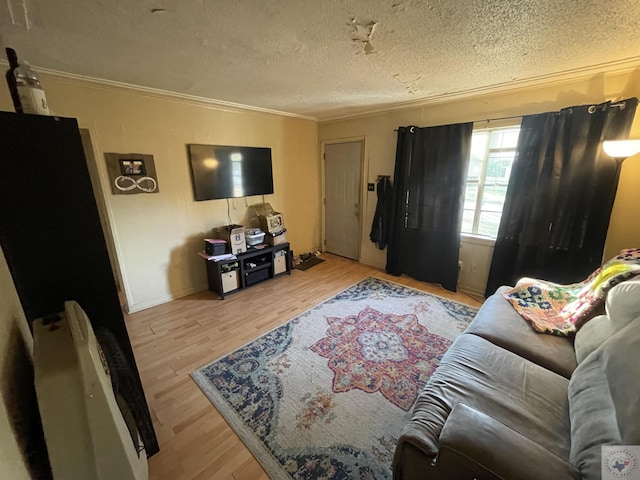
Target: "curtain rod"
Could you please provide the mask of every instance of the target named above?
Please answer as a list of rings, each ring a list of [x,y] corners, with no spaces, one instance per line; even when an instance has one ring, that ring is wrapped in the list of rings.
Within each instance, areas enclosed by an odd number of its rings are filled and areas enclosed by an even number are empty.
[[[521,118],[525,115],[516,115],[510,116],[488,119],[474,120],[470,123],[493,122],[518,118]],[[616,103],[612,103],[608,108],[619,108],[623,111],[626,106],[625,101],[621,101]],[[589,113],[594,113],[595,109],[594,105],[589,106]],[[399,129],[394,129],[395,133]]]
[[[489,122],[493,122],[512,119],[519,118],[523,117],[521,116],[523,115],[513,115],[515,116],[510,116],[497,118],[478,120],[474,120],[470,122],[463,122],[466,123],[472,123]],[[394,129],[395,132],[399,131],[397,130],[399,129]]]
[[[489,122],[493,122],[518,118],[521,118],[525,115],[513,115],[515,116],[510,116],[490,119],[478,120],[473,121],[472,123]],[[619,102],[608,105],[609,108],[619,108],[624,111],[626,105],[625,101],[619,101]],[[590,105],[588,111],[590,113],[594,113],[596,110],[596,105]],[[602,102],[605,103],[607,102]]]

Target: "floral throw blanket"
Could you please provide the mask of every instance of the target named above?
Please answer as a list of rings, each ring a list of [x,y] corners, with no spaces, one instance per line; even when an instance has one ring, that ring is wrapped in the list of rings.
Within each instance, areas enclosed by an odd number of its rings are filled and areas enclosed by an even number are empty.
[[[640,248],[622,250],[619,255],[608,261],[582,282],[568,285],[561,285],[536,279],[526,278],[519,280],[515,287],[502,294],[509,301],[522,317],[530,321],[534,329],[542,333],[547,333],[560,336],[568,336],[574,333],[581,324],[604,299],[608,290],[631,277],[640,274]]]

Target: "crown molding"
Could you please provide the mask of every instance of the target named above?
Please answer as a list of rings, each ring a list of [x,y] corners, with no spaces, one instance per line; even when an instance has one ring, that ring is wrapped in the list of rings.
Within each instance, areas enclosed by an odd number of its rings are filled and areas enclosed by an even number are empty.
[[[138,85],[87,76],[31,65],[40,74],[42,74],[54,76],[64,81],[90,83],[95,87],[113,91],[130,91],[150,97],[177,101],[188,104],[239,112],[247,112],[281,116],[314,121],[318,122],[316,117],[253,106],[220,100],[179,93],[148,87]],[[0,64],[8,65],[8,61],[0,61]]]
[[[324,117],[318,114],[318,123],[358,118],[401,109],[416,108],[496,93],[515,93],[537,87],[560,85],[587,79],[595,75],[604,73],[609,75],[624,74],[640,68],[640,56],[579,68],[523,79],[499,83],[481,87],[435,95],[427,98],[403,102],[399,102],[375,108],[363,109],[357,112],[353,111],[339,115]]]
[[[463,90],[436,95],[421,99],[393,103],[371,108],[355,108],[345,113],[311,116],[235,103],[222,100],[212,99],[126,83],[102,79],[34,66],[39,73],[54,76],[64,81],[88,83],[95,87],[115,91],[129,91],[155,98],[177,101],[188,104],[239,112],[256,113],[296,118],[320,123],[365,117],[396,110],[421,107],[497,93],[515,93],[537,87],[559,85],[587,79],[595,75],[604,73],[609,75],[624,74],[640,67],[640,56],[548,74]],[[8,61],[0,59],[0,64],[8,66]]]

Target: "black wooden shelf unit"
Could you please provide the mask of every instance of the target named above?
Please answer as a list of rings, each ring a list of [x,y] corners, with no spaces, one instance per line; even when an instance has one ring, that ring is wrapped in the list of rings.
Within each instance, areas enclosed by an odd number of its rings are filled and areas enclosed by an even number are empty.
[[[207,273],[209,290],[216,292],[222,300],[229,293],[244,288],[285,273],[290,275],[291,271],[290,248],[289,242],[273,246],[265,246],[261,248],[250,248],[247,252],[236,254],[236,258],[217,261],[210,259],[206,259]]]

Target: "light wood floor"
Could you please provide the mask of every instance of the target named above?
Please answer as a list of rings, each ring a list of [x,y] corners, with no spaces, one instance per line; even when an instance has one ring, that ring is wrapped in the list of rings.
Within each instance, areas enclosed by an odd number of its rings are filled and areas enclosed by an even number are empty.
[[[283,275],[229,295],[222,302],[214,292],[204,291],[126,316],[127,326],[160,446],[160,452],[149,460],[150,480],[198,479],[203,480],[259,480],[268,478],[259,464],[190,377],[191,372],[272,329],[314,305],[368,276],[376,276],[478,307],[480,302],[462,293],[451,293],[438,286],[426,284],[406,277],[393,277],[379,270],[331,254],[322,254],[324,262],[306,271],[294,270],[291,275]]]

